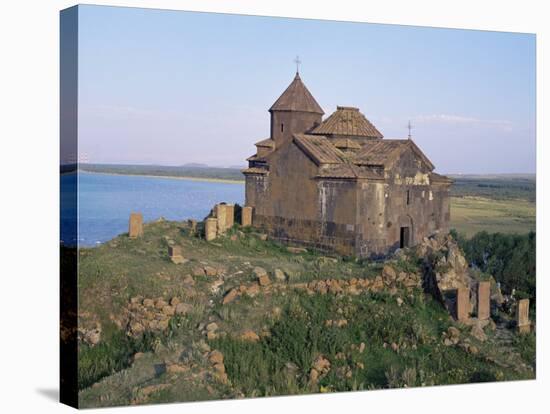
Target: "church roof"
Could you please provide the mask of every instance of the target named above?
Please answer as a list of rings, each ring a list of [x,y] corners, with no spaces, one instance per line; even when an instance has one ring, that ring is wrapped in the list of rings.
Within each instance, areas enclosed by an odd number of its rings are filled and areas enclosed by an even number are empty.
[[[316,177],[319,178],[351,179],[360,178],[366,178],[372,180],[384,180],[384,176],[383,172],[378,172],[373,170],[348,163],[349,164],[332,164],[318,168],[320,169]]]
[[[271,107],[269,111],[297,111],[324,114],[324,112],[302,81],[298,73],[296,75],[293,81]]]
[[[358,150],[362,148],[360,144],[355,140],[348,138],[333,138],[335,139],[331,139],[332,144],[339,149],[344,150],[342,149],[351,150]]]
[[[322,164],[339,164],[344,162],[344,154],[333,145],[331,143],[325,136],[317,136],[305,134],[294,134],[294,141],[317,165]]]
[[[452,183],[453,181],[452,179],[446,176],[433,172],[431,172],[430,175],[430,180],[433,182],[448,183]]]
[[[248,167],[250,168],[243,169],[241,172],[246,175],[249,174],[253,174],[264,175],[268,174],[268,170],[264,168],[252,167]]]
[[[387,166],[389,165],[399,158],[403,151],[409,148],[413,150],[432,171],[435,167],[431,162],[412,140],[408,139],[394,140],[385,139],[366,143],[361,151],[356,156],[353,163],[360,165],[376,165]]]
[[[275,142],[273,139],[269,138],[262,140],[254,144],[257,147],[261,147],[274,148],[275,146]]]
[[[360,112],[358,108],[351,107],[337,106],[337,110],[312,131],[312,133],[326,135],[346,135],[359,137],[376,138],[383,138],[383,136],[369,120]]]

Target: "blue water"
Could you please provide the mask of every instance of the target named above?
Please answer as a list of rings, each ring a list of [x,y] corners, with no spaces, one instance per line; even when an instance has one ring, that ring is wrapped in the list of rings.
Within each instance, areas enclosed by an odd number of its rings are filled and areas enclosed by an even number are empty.
[[[93,246],[111,239],[117,235],[128,231],[128,220],[131,212],[142,212],[145,221],[157,220],[161,216],[168,220],[183,220],[191,218],[201,220],[208,214],[213,205],[219,202],[238,203],[242,205],[244,201],[244,184],[222,183],[165,178],[85,173],[80,172],[78,176],[78,244],[85,246]],[[71,217],[75,218],[74,203],[70,202],[71,193],[74,189],[74,175],[69,174],[61,178],[62,239],[64,243],[74,245],[75,232],[71,228]]]

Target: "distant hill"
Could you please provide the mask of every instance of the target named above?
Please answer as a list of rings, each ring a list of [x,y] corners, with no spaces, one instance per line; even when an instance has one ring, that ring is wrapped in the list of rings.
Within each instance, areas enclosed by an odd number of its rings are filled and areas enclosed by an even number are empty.
[[[141,165],[113,164],[79,164],[79,170],[88,172],[131,175],[142,175],[168,177],[181,177],[238,181],[243,181],[244,177],[240,169],[234,168],[212,167],[202,164],[193,163],[180,166]]]

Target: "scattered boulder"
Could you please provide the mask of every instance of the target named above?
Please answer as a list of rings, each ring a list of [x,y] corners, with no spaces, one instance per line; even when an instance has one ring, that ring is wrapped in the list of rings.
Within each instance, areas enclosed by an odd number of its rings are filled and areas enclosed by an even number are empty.
[[[267,272],[264,268],[257,266],[253,268],[253,272],[257,279],[263,276],[267,276]]]
[[[175,314],[178,315],[185,315],[189,313],[192,309],[193,308],[192,305],[184,303],[178,303],[175,307]]]
[[[189,367],[184,365],[178,364],[166,364],[166,372],[172,374],[176,374],[186,372],[189,370]]]
[[[460,337],[460,330],[457,328],[453,326],[450,326],[447,330],[447,332],[450,338],[454,341],[458,342],[458,341]]]
[[[395,270],[389,265],[384,265],[382,272],[382,277],[389,282],[394,282],[397,278],[397,274]]]
[[[171,262],[175,264],[183,264],[188,262],[190,260],[183,258],[185,257],[179,256],[174,256],[170,257]]]
[[[203,269],[203,270],[206,275],[207,276],[211,277],[213,276],[217,276],[218,272],[218,271],[215,267],[209,266],[205,266]]]
[[[240,335],[240,339],[244,341],[255,342],[259,341],[261,339],[260,338],[254,331],[250,330],[246,330]]]
[[[471,329],[470,334],[475,338],[482,342],[486,341],[487,339],[487,337],[481,326],[478,324],[474,324]]]
[[[93,346],[98,344],[100,342],[101,336],[101,329],[98,327],[94,328],[96,329],[92,329],[85,332],[84,337],[85,342]]]
[[[309,378],[309,382],[312,384],[317,384],[320,375],[319,372],[314,368],[313,367],[310,371]]]
[[[243,293],[246,293],[248,296],[253,297],[260,293],[260,285],[257,283],[253,283],[253,284],[245,288]]]
[[[214,350],[210,352],[208,356],[208,359],[211,364],[215,364],[219,363],[223,364],[224,362],[224,357],[222,353],[218,350]]]
[[[217,331],[218,327],[217,323],[213,322],[212,322],[207,325],[206,326],[206,331],[209,332]]]
[[[288,248],[287,246],[287,251],[294,254],[298,254],[307,253],[307,249],[299,247],[293,247],[289,246]]]
[[[233,302],[239,295],[239,294],[236,288],[232,289],[223,297],[222,304],[227,304]]]
[[[183,280],[183,283],[188,286],[194,286],[195,284],[195,282],[192,276],[190,275],[186,275]]]
[[[200,267],[194,267],[192,271],[193,276],[199,277],[200,276],[205,276],[206,274],[204,268]]]
[[[162,313],[169,316],[173,316],[175,313],[175,309],[173,306],[167,305],[162,308]]]
[[[287,278],[284,272],[280,269],[275,269],[274,272],[274,276],[275,280],[281,283],[287,282],[286,281]]]
[[[312,367],[315,371],[316,370],[319,374],[324,375],[330,371],[331,365],[330,361],[322,355],[319,355],[314,361]]]
[[[260,286],[268,286],[271,282],[268,275],[266,270],[260,267],[255,267],[253,270],[254,275],[257,277],[258,282]]]

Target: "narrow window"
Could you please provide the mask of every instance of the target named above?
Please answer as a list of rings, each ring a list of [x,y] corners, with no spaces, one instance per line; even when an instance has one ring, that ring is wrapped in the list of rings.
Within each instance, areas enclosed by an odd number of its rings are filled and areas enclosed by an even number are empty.
[[[285,124],[281,123],[281,132],[284,132],[284,125]]]
[[[409,205],[410,203],[410,190],[407,190],[406,197],[406,204]]]

